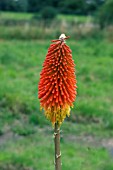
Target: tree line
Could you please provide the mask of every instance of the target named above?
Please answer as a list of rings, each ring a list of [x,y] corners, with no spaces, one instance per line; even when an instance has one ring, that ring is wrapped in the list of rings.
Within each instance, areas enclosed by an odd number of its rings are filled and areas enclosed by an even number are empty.
[[[59,0],[61,1],[57,0],[0,0],[0,10],[5,11],[26,12],[33,12],[37,13],[44,9],[46,7],[51,7],[55,9],[58,13],[69,14],[75,14],[82,15],[93,14],[104,2],[104,0]]]

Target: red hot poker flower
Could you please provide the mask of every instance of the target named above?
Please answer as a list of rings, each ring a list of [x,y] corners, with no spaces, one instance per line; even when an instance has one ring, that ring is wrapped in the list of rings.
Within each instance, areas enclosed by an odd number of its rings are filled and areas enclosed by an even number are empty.
[[[40,101],[41,108],[43,108],[45,112],[46,117],[51,121],[53,125],[56,123],[60,125],[63,121],[65,117],[70,115],[70,107],[73,106],[73,103],[76,97],[76,79],[74,66],[75,66],[73,59],[72,61],[72,56],[70,48],[66,45],[65,40],[66,39],[70,37],[67,37],[63,34],[62,33],[59,39],[60,40],[53,40],[54,43],[50,45],[46,58],[43,65],[43,68],[40,75],[40,80],[38,88],[39,91],[38,94]]]

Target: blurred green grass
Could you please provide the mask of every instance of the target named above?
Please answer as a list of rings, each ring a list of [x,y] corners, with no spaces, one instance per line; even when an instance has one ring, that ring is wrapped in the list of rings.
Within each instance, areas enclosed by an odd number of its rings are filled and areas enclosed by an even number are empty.
[[[8,19],[8,20],[13,19],[20,20],[25,19],[23,20],[27,19],[27,20],[31,19],[33,14],[32,13],[28,13],[16,12],[17,13],[13,12],[6,12],[0,11],[0,19],[5,19],[3,20]]]
[[[39,14],[37,13],[38,14],[27,13],[29,14],[24,13],[4,12],[0,12],[0,39],[4,39],[8,40],[12,39],[29,40],[35,39],[33,40],[42,39],[50,39],[58,38],[58,37],[62,31],[63,32],[71,36],[71,38],[75,39],[82,39],[90,37],[97,38],[97,37],[100,38],[103,36],[103,30],[101,33],[98,27],[92,22],[94,22],[94,18],[90,16],[67,15],[64,15],[58,14],[55,19],[51,20],[46,20],[38,18]],[[105,36],[108,37],[112,34],[112,29],[111,32],[109,30],[110,33]],[[37,20],[36,18],[37,15]]]
[[[7,20],[23,20],[21,19],[26,20],[31,20],[33,17],[33,13],[28,13],[16,12],[18,13],[12,12],[2,12],[4,11],[0,12],[0,19]],[[83,23],[87,21],[92,21],[92,17],[90,16],[83,16],[71,15],[67,14],[69,15],[58,14],[57,17],[57,19],[62,20],[71,21],[75,20],[80,23]]]
[[[13,142],[9,137],[9,141],[4,143],[1,150],[0,154],[0,158],[1,162],[0,164],[1,170],[6,170],[6,169],[10,170],[14,169],[17,170],[19,169],[24,170],[25,168],[29,170],[33,169],[34,170],[38,169],[43,170],[50,170],[54,169],[54,161],[53,156],[54,154],[53,139],[45,131],[38,129],[36,134],[25,138],[23,137],[19,138],[17,135],[17,137],[13,136]],[[70,169],[75,169],[79,170],[80,169],[84,170],[97,169],[103,170],[104,166],[109,167],[109,170],[112,170],[113,165],[112,163],[112,159],[109,158],[109,153],[105,148],[93,146],[88,147],[87,144],[85,147],[83,144],[75,143],[77,144],[73,143],[76,141],[69,141],[71,140],[65,138],[65,140],[61,141],[62,157],[62,163],[63,161],[62,168],[63,170]]]
[[[63,15],[59,14],[57,17],[57,19],[62,20],[68,21],[68,22],[72,21],[71,22],[75,21],[75,22],[79,23],[92,22],[93,21],[93,17],[91,16],[84,16],[80,15],[82,16],[76,15],[71,15],[67,14],[69,15],[65,15],[61,14]]]
[[[46,55],[48,47],[51,42],[47,40],[32,40],[28,41],[12,40],[0,40],[0,95],[0,152],[0,170],[37,170],[35,169],[43,170],[50,170],[54,169],[54,148],[52,136],[53,133],[50,122],[45,119],[43,112],[40,111],[39,101],[37,98],[37,85],[39,81],[39,75],[42,68],[42,64]],[[77,99],[71,112],[71,116],[63,123],[62,127],[63,131],[61,140],[62,160],[63,164],[61,169],[94,170],[113,170],[112,156],[109,151],[109,139],[111,139],[113,135],[113,107],[112,103],[113,99],[113,93],[112,89],[113,79],[112,75],[113,71],[112,62],[113,64],[113,44],[106,40],[103,41],[91,39],[76,41],[70,39],[66,42],[72,48],[73,58],[76,64],[76,70],[78,91]],[[105,148],[102,143],[103,139],[108,140],[108,144]],[[91,142],[87,137],[91,137],[92,141]]]

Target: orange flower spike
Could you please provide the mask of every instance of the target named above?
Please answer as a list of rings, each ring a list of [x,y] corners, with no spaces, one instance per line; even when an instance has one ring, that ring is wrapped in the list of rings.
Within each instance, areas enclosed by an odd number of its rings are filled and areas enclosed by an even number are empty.
[[[49,48],[44,62],[42,71],[40,74],[40,81],[38,87],[38,97],[40,101],[41,108],[43,108],[45,112],[46,117],[51,121],[53,125],[58,122],[59,127],[65,118],[67,114],[68,117],[70,114],[70,107],[73,106],[73,103],[76,97],[76,87],[77,89],[76,83],[76,79],[74,66],[75,66],[73,59],[72,61],[72,56],[70,48],[66,45],[65,40],[69,38],[70,37],[67,37],[63,34],[62,33],[58,40],[52,40],[53,44],[51,44]]]

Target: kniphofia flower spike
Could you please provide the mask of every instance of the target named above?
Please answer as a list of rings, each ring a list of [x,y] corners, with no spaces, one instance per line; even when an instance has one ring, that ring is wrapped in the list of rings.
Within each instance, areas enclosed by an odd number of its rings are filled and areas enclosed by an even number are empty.
[[[41,109],[42,108],[43,108],[45,112],[46,117],[51,121],[54,126],[55,123],[59,123],[59,127],[63,121],[65,117],[70,115],[70,107],[73,106],[73,103],[76,97],[76,83],[75,68],[74,70],[75,65],[73,59],[72,61],[72,56],[70,48],[66,45],[65,40],[65,39],[70,38],[65,36],[65,34],[61,34],[61,35],[58,40],[52,40],[53,43],[50,46],[43,65],[43,68],[40,75],[40,80],[38,88],[38,96],[40,100]]]

